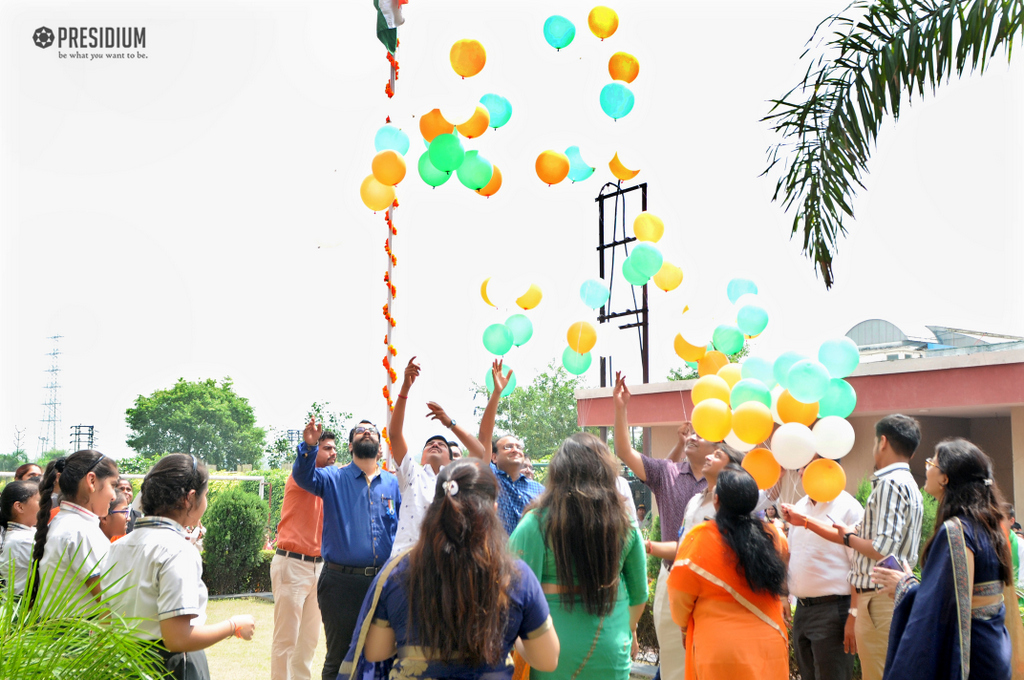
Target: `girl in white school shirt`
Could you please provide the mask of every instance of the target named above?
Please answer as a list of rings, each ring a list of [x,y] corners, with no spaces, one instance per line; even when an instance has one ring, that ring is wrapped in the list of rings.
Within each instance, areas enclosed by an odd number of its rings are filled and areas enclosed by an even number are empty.
[[[204,649],[234,635],[250,641],[256,624],[251,615],[236,615],[214,624],[206,624],[207,589],[202,580],[202,561],[198,550],[190,543],[185,526],[197,526],[207,506],[208,473],[206,467],[193,456],[184,454],[169,454],[160,460],[149,472],[143,482],[141,492],[144,517],[137,519],[133,532],[111,545],[106,564],[110,567],[109,582],[118,583],[112,609],[123,617],[139,619],[139,633],[145,639],[163,641],[161,653],[171,677],[181,680],[203,680],[210,677]]]
[[[35,525],[40,499],[37,483],[28,481],[14,481],[6,485],[0,495],[0,526],[4,530],[0,542],[0,579],[13,582],[15,595],[21,595],[24,591],[31,564],[35,533]]]

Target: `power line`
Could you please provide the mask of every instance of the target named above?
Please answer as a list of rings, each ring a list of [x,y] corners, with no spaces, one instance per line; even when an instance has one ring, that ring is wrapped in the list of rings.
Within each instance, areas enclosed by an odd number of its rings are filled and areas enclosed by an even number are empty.
[[[46,398],[43,404],[43,414],[41,432],[39,439],[39,455],[58,447],[58,434],[61,418],[59,394],[59,375],[60,371],[59,360],[60,353],[59,342],[63,336],[55,335],[48,338],[53,342],[53,349],[46,355],[51,357],[50,367],[44,371],[48,374],[47,383],[43,386],[46,391]]]

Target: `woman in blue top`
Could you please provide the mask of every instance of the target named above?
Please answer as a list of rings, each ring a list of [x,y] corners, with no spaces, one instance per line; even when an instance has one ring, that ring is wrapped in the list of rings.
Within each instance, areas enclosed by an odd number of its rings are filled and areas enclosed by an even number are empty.
[[[437,477],[434,500],[425,514],[417,544],[394,558],[376,578],[367,595],[340,678],[363,676],[371,672],[363,662],[382,662],[398,654],[390,674],[391,679],[438,678],[509,680],[513,671],[510,654],[514,645],[532,667],[546,671],[557,668],[559,644],[540,583],[526,564],[513,558],[507,549],[505,532],[496,512],[498,483],[486,462],[471,458],[458,460],[443,468]]]

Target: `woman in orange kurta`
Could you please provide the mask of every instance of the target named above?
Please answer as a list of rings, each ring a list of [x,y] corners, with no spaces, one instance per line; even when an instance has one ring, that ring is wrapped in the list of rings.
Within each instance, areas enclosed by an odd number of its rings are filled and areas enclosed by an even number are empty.
[[[673,620],[682,627],[686,646],[686,680],[789,680],[788,646],[782,609],[786,567],[782,556],[787,548],[785,538],[773,527],[750,516],[758,500],[757,486],[752,477],[739,466],[730,465],[719,475],[714,498],[717,517],[694,528],[682,541],[668,583]]]

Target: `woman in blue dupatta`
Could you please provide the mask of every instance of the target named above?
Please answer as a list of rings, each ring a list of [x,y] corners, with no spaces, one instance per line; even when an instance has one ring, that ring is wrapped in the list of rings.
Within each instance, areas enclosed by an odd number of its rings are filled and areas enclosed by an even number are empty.
[[[896,606],[891,625],[884,680],[946,679],[1005,680],[1011,679],[1011,645],[1005,622],[1004,592],[1013,585],[1011,556],[1003,527],[1002,497],[992,478],[992,460],[970,441],[958,438],[938,443],[933,458],[926,460],[926,482],[923,490],[937,498],[936,531],[922,551],[923,568],[920,583],[912,574],[876,567],[873,578],[895,597]]]

